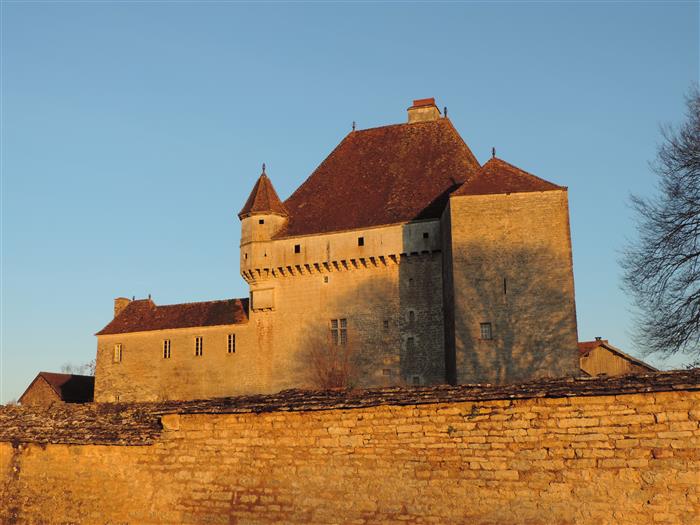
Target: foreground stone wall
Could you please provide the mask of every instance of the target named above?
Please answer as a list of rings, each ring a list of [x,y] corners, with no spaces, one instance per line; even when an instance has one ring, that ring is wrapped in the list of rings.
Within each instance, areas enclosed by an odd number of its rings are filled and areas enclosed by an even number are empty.
[[[321,393],[295,391],[266,396],[168,404],[65,406],[54,412],[25,408],[0,409],[0,523],[183,523],[192,524],[347,523],[594,524],[699,523],[700,508],[700,371],[609,379],[554,381],[508,387],[445,387]]]

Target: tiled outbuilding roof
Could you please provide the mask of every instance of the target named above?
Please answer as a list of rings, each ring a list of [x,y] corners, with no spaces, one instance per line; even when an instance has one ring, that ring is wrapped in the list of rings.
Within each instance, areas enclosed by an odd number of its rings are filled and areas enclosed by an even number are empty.
[[[75,403],[92,402],[94,395],[94,376],[90,376],[71,374],[44,372],[40,372],[25,391],[20,399],[20,403],[24,396],[32,387],[38,381],[45,381],[63,402]]]
[[[244,298],[158,306],[150,299],[131,301],[111,322],[95,335],[103,335],[180,328],[225,325],[244,323],[248,321],[248,299]]]
[[[480,169],[480,165],[447,117],[430,121],[401,124],[350,132],[310,176],[284,203],[289,216],[289,223],[276,237],[332,232],[439,217],[451,192]]]
[[[244,206],[238,215],[240,219],[248,215],[259,213],[275,213],[281,215],[287,215],[287,212],[272,184],[269,178],[263,170],[250,194]]]
[[[480,195],[513,193],[555,190],[564,188],[540,178],[494,156],[471,178],[452,194],[456,196],[465,195]]]

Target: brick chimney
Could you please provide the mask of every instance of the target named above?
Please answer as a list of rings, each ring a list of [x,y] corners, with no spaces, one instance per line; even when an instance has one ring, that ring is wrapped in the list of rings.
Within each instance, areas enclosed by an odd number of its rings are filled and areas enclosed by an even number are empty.
[[[435,98],[426,98],[424,99],[418,99],[413,101],[413,105],[408,108],[408,122],[411,123],[438,120],[441,116],[441,114],[435,103]]]
[[[115,318],[130,304],[131,300],[123,297],[118,297],[120,298],[115,298],[114,303],[114,316]]]

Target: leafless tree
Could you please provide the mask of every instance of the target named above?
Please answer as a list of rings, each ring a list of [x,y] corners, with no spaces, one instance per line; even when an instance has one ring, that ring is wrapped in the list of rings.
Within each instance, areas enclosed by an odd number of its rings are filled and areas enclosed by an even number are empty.
[[[316,388],[325,389],[337,389],[348,388],[352,386],[357,374],[355,345],[349,343],[343,344],[335,344],[329,339],[318,339],[312,342],[307,352],[307,356],[310,367],[311,381]]]
[[[621,262],[624,271],[623,288],[633,296],[637,312],[636,333],[638,345],[649,353],[657,352],[661,355],[667,356],[680,352],[700,355],[700,93],[696,86],[688,96],[686,120],[677,128],[667,126],[662,129],[663,141],[651,166],[658,177],[658,193],[652,197],[632,196],[632,204],[638,218],[637,232],[639,237],[625,250]]]
[[[84,375],[95,375],[96,360],[94,359],[89,362],[81,365],[75,365],[71,363],[64,363],[61,367],[61,373]]]

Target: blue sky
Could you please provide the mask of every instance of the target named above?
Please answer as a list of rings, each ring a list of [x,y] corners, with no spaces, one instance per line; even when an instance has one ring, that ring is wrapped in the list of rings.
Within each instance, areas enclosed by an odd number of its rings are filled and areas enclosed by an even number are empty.
[[[362,128],[405,121],[405,111],[413,98],[436,97],[481,162],[486,162],[494,145],[500,157],[549,180],[569,187],[577,305],[580,340],[601,335],[632,354],[630,301],[620,289],[619,251],[633,234],[633,218],[627,202],[630,192],[647,195],[654,191],[654,177],[647,166],[660,140],[659,125],[682,120],[685,94],[698,78],[698,2],[554,3],[339,3],[11,2],[2,2],[2,258],[0,402],[18,397],[39,370],[58,371],[63,363],[83,364],[95,357],[95,333],[111,319],[114,297],[152,294],[158,305],[247,295],[238,271],[239,212],[264,162],[280,195],[286,199],[349,131],[353,120]]]

